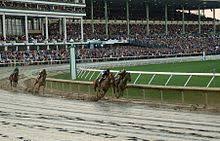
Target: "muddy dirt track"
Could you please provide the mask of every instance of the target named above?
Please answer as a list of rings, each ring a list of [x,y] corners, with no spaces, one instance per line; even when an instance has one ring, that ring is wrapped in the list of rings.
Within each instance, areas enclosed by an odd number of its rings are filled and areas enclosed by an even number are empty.
[[[207,140],[207,141],[214,140],[220,140],[220,119],[218,115],[210,115],[186,112],[180,112],[151,108],[144,105],[129,104],[109,103],[105,101],[95,102],[90,102],[59,99],[33,96],[33,95],[0,91],[1,96],[0,103],[0,141],[7,141],[68,141],[81,140],[85,141],[92,140],[90,141],[98,140],[134,140],[132,141],[141,140],[172,140],[176,141],[181,140],[193,140],[191,141],[200,140],[198,141]]]
[[[21,93],[15,90],[10,92],[2,90],[0,90],[0,141],[120,141],[124,140],[139,141],[155,140],[156,141],[162,140],[175,141],[216,141],[220,140],[220,115],[216,114],[184,111],[180,112],[170,109],[162,109],[139,104],[108,102],[107,101],[91,102],[71,100],[67,100],[59,98],[52,98],[35,96]],[[2,78],[10,72],[12,68],[4,69],[6,68],[0,70]],[[27,67],[22,70],[27,75],[34,73]],[[35,68],[36,72],[39,68]]]

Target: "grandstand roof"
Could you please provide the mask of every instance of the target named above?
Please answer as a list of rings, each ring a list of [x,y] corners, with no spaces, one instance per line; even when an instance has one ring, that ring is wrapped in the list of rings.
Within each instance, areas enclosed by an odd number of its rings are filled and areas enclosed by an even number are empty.
[[[198,9],[199,5],[202,9],[220,8],[220,0],[130,0],[130,2],[133,8],[137,7],[138,8],[143,5],[144,2],[148,1],[152,9],[152,7],[159,8],[161,7],[162,8],[164,7],[165,3],[168,3],[168,6],[173,8],[174,9],[181,9],[183,5],[184,6],[186,10],[187,9],[193,10]],[[111,6],[115,7],[124,6],[126,0],[106,0],[111,3]],[[93,0],[99,2],[103,2],[103,0]],[[90,0],[87,0],[87,3],[90,3]]]

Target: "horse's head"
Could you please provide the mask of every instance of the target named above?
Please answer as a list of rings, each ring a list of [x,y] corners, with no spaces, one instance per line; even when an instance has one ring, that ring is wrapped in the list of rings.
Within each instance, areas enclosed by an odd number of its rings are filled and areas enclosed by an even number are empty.
[[[131,75],[128,71],[125,75],[124,79],[130,82],[131,82]]]

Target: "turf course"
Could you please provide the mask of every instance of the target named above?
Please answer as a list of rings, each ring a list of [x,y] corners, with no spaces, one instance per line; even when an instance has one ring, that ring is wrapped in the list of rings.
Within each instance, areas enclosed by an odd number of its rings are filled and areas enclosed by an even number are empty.
[[[206,61],[186,62],[179,63],[159,64],[152,64],[141,66],[131,66],[127,67],[111,68],[109,69],[118,70],[125,69],[131,71],[138,71],[159,72],[177,72],[198,73],[220,73],[220,60],[216,60],[212,61]],[[211,78],[212,77],[193,77],[190,81],[187,86],[192,86],[205,87],[208,83]],[[168,86],[183,86],[185,82],[186,82],[188,77],[186,76],[173,76],[169,83],[168,82]],[[153,79],[152,85],[164,85],[169,77],[168,75],[157,75],[154,80]],[[152,75],[141,75],[141,76],[138,81],[137,84],[147,84],[150,79],[151,79]],[[66,73],[60,74],[53,76],[54,78],[61,79],[70,79],[70,73]],[[210,87],[220,87],[220,78],[218,77],[217,76],[211,84]],[[91,77],[92,73],[87,76],[87,78],[83,77],[84,78],[78,78],[78,80],[87,81],[89,81],[90,76]],[[132,83],[134,82],[138,75],[139,74],[132,74]],[[94,80],[97,77],[99,73],[97,71],[90,81]]]

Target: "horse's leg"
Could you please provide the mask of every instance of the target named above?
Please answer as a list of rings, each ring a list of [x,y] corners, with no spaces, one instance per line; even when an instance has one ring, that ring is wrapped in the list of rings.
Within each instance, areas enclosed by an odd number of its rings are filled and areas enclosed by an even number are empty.
[[[43,87],[43,96],[45,92],[45,84]]]
[[[120,86],[118,86],[118,93],[117,98],[120,98],[122,94],[122,87]]]
[[[102,98],[105,96],[108,90],[106,89],[104,90],[103,91]]]
[[[123,97],[123,92],[124,94],[125,87],[121,87],[120,97]]]
[[[35,94],[36,93],[36,89],[35,84],[32,89],[33,89],[32,93]]]
[[[116,89],[116,92],[115,97],[118,99],[120,96],[120,82],[119,82],[115,85]]]
[[[115,93],[115,83],[112,84],[114,95]]]
[[[13,86],[12,80],[10,80],[11,90]]]
[[[98,100],[100,96],[100,91],[99,87],[97,92],[96,90],[96,96]]]
[[[40,89],[41,85],[39,84],[37,91],[38,95],[40,93]]]
[[[33,90],[35,88],[38,82],[36,80],[33,86]]]
[[[99,100],[103,98],[105,93],[106,92],[102,89],[101,89],[99,94],[99,98],[98,96]]]
[[[94,81],[93,86],[94,86],[94,90],[96,93],[97,89],[97,81],[98,80]]]

